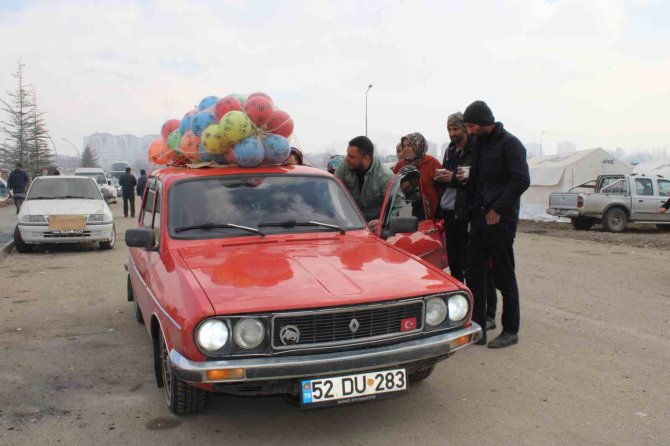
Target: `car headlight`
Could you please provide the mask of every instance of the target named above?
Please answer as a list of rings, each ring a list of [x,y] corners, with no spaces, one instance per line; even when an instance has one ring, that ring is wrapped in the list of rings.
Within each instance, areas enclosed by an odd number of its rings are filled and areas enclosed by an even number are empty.
[[[25,215],[21,218],[22,223],[47,223],[47,218],[43,215]]]
[[[112,218],[111,214],[108,214],[103,213],[99,214],[92,214],[88,215],[87,220],[87,222],[108,222],[112,220]]]
[[[229,338],[229,330],[226,323],[217,319],[211,319],[202,323],[198,329],[196,338],[197,342],[201,349],[212,352],[219,350],[226,344]]]
[[[234,340],[237,345],[245,349],[252,349],[258,346],[263,341],[265,332],[264,325],[257,319],[242,319],[235,325],[234,332]]]
[[[448,309],[449,319],[454,322],[462,321],[467,315],[469,310],[469,301],[465,295],[461,294],[456,294],[449,297],[448,302]]]
[[[438,297],[433,297],[435,298],[428,299],[426,303],[426,323],[430,326],[435,326],[439,325],[444,322],[447,316],[447,305],[443,299]]]

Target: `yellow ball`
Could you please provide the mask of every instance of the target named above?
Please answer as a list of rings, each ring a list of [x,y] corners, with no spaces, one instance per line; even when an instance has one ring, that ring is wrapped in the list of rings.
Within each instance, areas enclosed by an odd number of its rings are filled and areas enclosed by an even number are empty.
[[[228,142],[232,144],[236,143],[242,139],[251,136],[254,128],[253,124],[246,114],[241,111],[234,110],[227,113],[222,117],[219,125],[223,136]]]
[[[202,143],[205,148],[207,152],[216,154],[221,153],[225,150],[223,136],[220,127],[216,124],[212,124],[205,129],[202,135]]]

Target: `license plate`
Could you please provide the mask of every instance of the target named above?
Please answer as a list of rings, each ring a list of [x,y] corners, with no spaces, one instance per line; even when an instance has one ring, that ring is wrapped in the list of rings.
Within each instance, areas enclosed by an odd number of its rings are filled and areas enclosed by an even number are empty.
[[[302,398],[302,407],[307,408],[348,404],[390,397],[407,389],[406,369],[396,369],[383,371],[368,372],[360,374],[305,380],[301,380]]]
[[[64,234],[71,235],[83,235],[84,230],[56,230],[51,232],[53,233],[51,234],[58,235]]]

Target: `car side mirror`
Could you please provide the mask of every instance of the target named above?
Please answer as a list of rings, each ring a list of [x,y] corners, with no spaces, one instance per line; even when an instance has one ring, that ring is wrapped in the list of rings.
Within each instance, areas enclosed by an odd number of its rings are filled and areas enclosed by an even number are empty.
[[[419,219],[415,216],[411,216],[409,217],[391,217],[389,221],[389,232],[393,235],[400,233],[413,233],[418,231],[419,223]]]
[[[154,230],[147,228],[142,228],[140,229],[130,229],[126,230],[125,237],[125,242],[128,247],[134,247],[138,248],[151,249],[155,247],[155,239]]]

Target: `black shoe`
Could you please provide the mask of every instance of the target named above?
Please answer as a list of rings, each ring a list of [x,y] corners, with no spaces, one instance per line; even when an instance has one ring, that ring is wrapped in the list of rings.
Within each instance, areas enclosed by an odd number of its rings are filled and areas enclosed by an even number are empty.
[[[480,340],[474,343],[476,345],[486,345],[487,343],[487,339],[486,332],[484,331],[482,331],[482,336]]]
[[[501,334],[488,344],[488,348],[504,348],[518,343],[518,335],[505,332],[502,332]]]
[[[495,319],[491,318],[487,318],[486,322],[486,326],[485,328],[487,331],[490,330],[496,329],[496,326]]]
[[[127,218],[128,216],[129,215],[124,215],[124,218]]]

